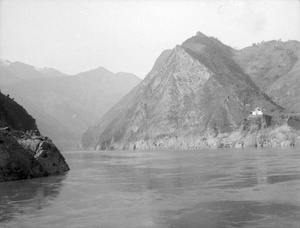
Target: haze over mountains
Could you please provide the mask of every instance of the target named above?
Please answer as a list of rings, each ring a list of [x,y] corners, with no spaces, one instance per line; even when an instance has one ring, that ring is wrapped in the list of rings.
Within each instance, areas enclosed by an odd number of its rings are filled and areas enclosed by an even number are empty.
[[[69,148],[76,147],[84,131],[93,124],[108,110],[126,94],[140,82],[139,78],[132,74],[121,72],[115,74],[102,67],[72,76],[66,75],[52,68],[38,68],[19,62],[10,63],[12,62],[2,60],[0,64],[0,82],[1,90],[4,94],[8,94],[26,109],[36,120],[36,122],[42,134],[49,136],[60,148]]]
[[[299,53],[300,43],[296,41],[283,42],[279,41],[264,42],[241,50],[236,50],[222,43],[217,39],[209,37],[199,32],[195,35],[173,49],[164,51],[154,64],[153,68],[142,82],[128,94],[83,135],[82,144],[84,148],[107,149],[131,149],[158,148],[162,143],[162,148],[173,148],[175,142],[179,147],[186,142],[194,143],[205,136],[215,137],[220,134],[237,130],[255,107],[261,107],[264,113],[275,115],[300,111],[300,76]]]
[[[102,67],[72,76],[64,74],[52,68],[38,68],[19,62],[0,61],[0,82],[1,90],[4,94],[8,94],[24,107],[35,119],[41,133],[50,136],[60,148],[71,148],[80,145],[86,149],[120,149],[171,148],[176,144],[178,148],[195,148],[195,145],[207,143],[207,138],[216,138],[221,135],[234,132],[242,126],[251,126],[244,122],[254,108],[261,107],[264,113],[276,117],[276,122],[281,119],[298,126],[300,119],[296,117],[291,119],[289,115],[296,115],[300,113],[300,76],[300,45],[299,41],[274,41],[264,42],[239,50],[234,49],[222,43],[218,39],[198,33],[173,49],[163,51],[156,61],[152,69],[142,82],[139,78],[132,74],[120,72],[115,74]]]

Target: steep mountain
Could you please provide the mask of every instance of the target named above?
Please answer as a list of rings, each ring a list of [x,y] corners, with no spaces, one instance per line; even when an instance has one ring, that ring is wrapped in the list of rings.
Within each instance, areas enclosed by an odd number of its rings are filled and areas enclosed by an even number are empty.
[[[37,68],[26,66],[35,73],[29,74],[37,77],[31,77],[8,84],[3,83],[2,87],[2,91],[12,97],[29,111],[36,120],[40,130],[44,134],[49,135],[60,148],[69,148],[76,147],[82,134],[86,129],[97,121],[108,110],[129,91],[140,82],[139,78],[132,74],[122,72],[115,74],[102,67],[86,72],[71,76],[67,76],[51,68]],[[17,69],[14,69],[15,64],[9,64],[9,71],[20,78],[26,77],[19,72],[19,63]]]
[[[263,91],[269,96],[278,104],[290,110],[291,111],[300,113],[300,92],[299,88],[300,84],[300,42],[296,41],[280,42],[282,41],[270,41],[268,42],[263,42],[260,44],[254,44],[250,47],[234,52],[234,57],[233,57],[246,74],[248,74],[251,78],[260,88]]]
[[[218,40],[198,32],[196,36],[190,38],[172,50],[164,51],[157,60],[153,68],[143,81],[108,112],[103,116],[101,120],[84,134],[81,141],[84,148],[108,149],[136,149],[145,148],[154,148],[162,144],[169,144],[164,148],[172,148],[172,142],[180,146],[187,142],[193,143],[198,139],[204,136],[215,137],[220,134],[232,132],[238,129],[254,108],[261,107],[265,113],[277,115],[284,111],[284,108],[276,104],[260,87],[246,71],[242,61],[237,61],[244,58],[237,58],[237,51],[223,44]]]
[[[47,176],[50,175],[61,174],[69,170],[68,166],[60,152],[48,137],[40,135],[34,119],[28,114],[26,110],[9,97],[4,95],[0,91],[0,182]]]
[[[32,116],[28,114],[26,110],[21,106],[17,104],[14,100],[9,97],[4,95],[0,92],[0,127],[6,127],[7,125],[11,127],[16,130],[25,131],[34,130],[38,130],[36,123]]]

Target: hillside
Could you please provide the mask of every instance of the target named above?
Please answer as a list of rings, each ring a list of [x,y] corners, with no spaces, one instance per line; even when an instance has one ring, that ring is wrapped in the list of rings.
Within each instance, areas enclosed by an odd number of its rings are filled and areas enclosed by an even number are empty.
[[[158,148],[158,142],[162,144],[160,148],[172,148],[175,141],[179,148],[187,148],[183,145],[188,141],[192,145],[199,139],[215,138],[219,135],[230,133],[239,130],[243,122],[255,107],[261,107],[265,113],[278,116],[288,111],[295,111],[292,101],[288,101],[290,106],[285,105],[284,102],[275,103],[276,97],[271,93],[265,93],[265,91],[274,91],[274,84],[261,78],[266,75],[261,71],[261,75],[251,74],[248,69],[251,61],[247,60],[249,54],[247,50],[237,51],[223,44],[218,40],[198,32],[196,36],[190,38],[172,50],[164,51],[156,62],[153,68],[143,81],[108,112],[103,116],[101,120],[84,134],[81,141],[84,148],[107,149],[131,149]],[[285,72],[296,74],[298,69],[298,60],[292,57],[287,60],[290,67],[286,67]],[[286,73],[282,73],[282,77],[286,77]],[[270,71],[270,76],[276,73]],[[173,142],[164,147],[169,141]],[[293,47],[293,54],[297,48]]]
[[[5,79],[1,80],[2,91],[12,97],[29,111],[35,118],[41,132],[51,137],[56,144],[61,148],[73,148],[77,146],[80,138],[83,133],[87,128],[100,119],[100,117],[128,92],[141,81],[139,78],[132,74],[122,72],[115,74],[102,67],[86,72],[71,76],[65,75],[51,68],[38,68],[20,63],[11,63],[1,67],[0,68],[2,72],[9,72],[4,75],[10,75],[16,79],[9,83]]]
[[[300,113],[300,104],[299,100],[300,96],[300,90],[298,89],[300,85],[300,79],[299,75],[300,71],[300,42],[296,41],[290,41],[286,42],[278,41],[270,41],[268,42],[263,42],[260,44],[254,44],[253,46],[245,48],[239,51],[234,51],[234,60],[236,61],[246,74],[248,74],[258,87],[274,100],[273,101],[291,111]]]
[[[25,131],[34,130],[38,130],[36,123],[36,122],[27,112],[24,108],[16,103],[13,99],[8,96],[3,95],[0,91],[0,127],[6,127],[7,125],[11,127],[16,130]]]
[[[3,95],[0,91],[0,182],[17,180],[61,174],[69,170],[69,168],[63,156],[57,148],[48,137],[40,135],[34,119],[29,115],[25,109],[8,96]]]

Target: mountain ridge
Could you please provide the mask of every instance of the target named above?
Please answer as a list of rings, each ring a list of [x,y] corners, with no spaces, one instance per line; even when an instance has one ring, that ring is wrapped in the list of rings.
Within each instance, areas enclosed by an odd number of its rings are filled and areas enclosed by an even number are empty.
[[[215,136],[237,130],[255,107],[262,107],[265,113],[282,113],[285,109],[274,102],[272,97],[262,92],[260,88],[245,71],[242,65],[235,59],[237,51],[214,38],[210,38],[201,33],[197,33],[197,35],[188,39],[170,51],[164,51],[156,61],[152,69],[141,83],[104,115],[102,119],[83,135],[81,142],[84,148],[107,149],[123,149],[144,148],[141,145],[137,146],[139,142],[155,144],[157,139],[165,138],[174,139],[178,138],[199,137],[205,135]]]
[[[74,75],[57,76],[57,72],[54,71],[55,75],[44,77],[40,71],[35,72],[39,77],[32,78],[29,74],[29,79],[19,78],[9,83],[5,83],[5,80],[1,80],[1,90],[12,97],[28,110],[35,118],[42,133],[50,136],[57,145],[61,148],[76,148],[81,136],[87,128],[95,122],[115,103],[140,81],[138,77],[129,73],[120,73],[114,74],[103,67],[99,67],[94,69]],[[27,66],[31,70],[37,70],[32,66]],[[1,66],[0,70],[4,70]]]

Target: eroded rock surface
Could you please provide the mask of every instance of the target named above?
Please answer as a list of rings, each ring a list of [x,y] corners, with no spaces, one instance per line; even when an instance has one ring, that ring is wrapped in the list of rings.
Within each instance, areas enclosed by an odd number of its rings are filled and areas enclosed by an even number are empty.
[[[276,122],[272,122],[269,116],[259,116],[257,117],[250,117],[246,119],[238,130],[228,133],[205,132],[206,134],[183,137],[182,136],[178,137],[167,136],[157,139],[142,139],[130,144],[129,150],[139,150],[184,149],[219,148],[245,148],[249,147],[254,148],[279,147],[283,147],[300,146],[300,132],[292,126],[286,123],[287,118],[281,117],[283,123]]]
[[[0,182],[18,180],[39,177],[43,177],[51,175],[61,174],[69,170],[69,168],[63,156],[57,148],[48,137],[45,137],[40,134],[33,118],[25,110],[9,97],[0,93]]]
[[[69,170],[69,168],[63,156],[52,142],[51,140],[46,137],[28,134],[20,131],[14,131],[10,132],[0,129],[0,182],[40,177],[45,177],[45,176],[61,174]]]

